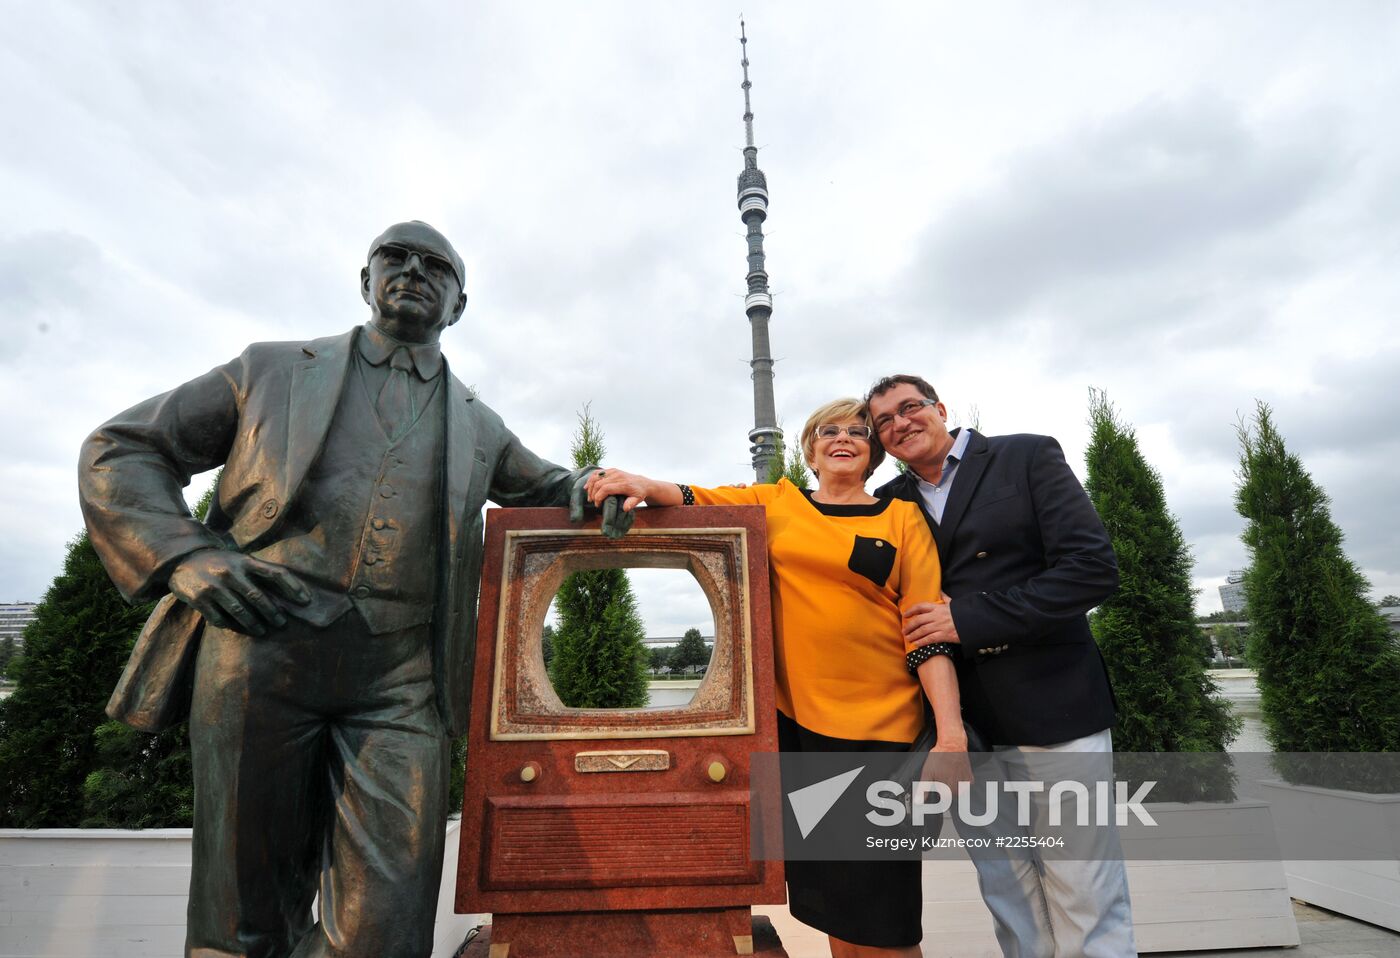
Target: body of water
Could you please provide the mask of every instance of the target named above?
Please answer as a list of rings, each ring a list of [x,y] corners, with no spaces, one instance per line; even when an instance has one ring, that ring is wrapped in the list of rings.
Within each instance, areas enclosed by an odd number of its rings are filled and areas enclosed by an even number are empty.
[[[1221,669],[1208,672],[1221,690],[1222,696],[1229,701],[1236,714],[1244,720],[1241,730],[1228,747],[1229,752],[1268,752],[1272,750],[1265,735],[1258,688],[1255,673],[1247,669]]]
[[[1260,696],[1254,671],[1246,669],[1219,669],[1209,673],[1235,711],[1243,720],[1241,731],[1228,746],[1228,751],[1241,753],[1272,751],[1265,735],[1260,704]],[[656,681],[649,683],[649,708],[670,708],[684,705],[690,701],[699,685],[699,680],[682,682]]]
[[[1219,669],[1209,673],[1235,711],[1243,720],[1241,731],[1227,748],[1232,752],[1267,752],[1272,751],[1265,735],[1260,704],[1260,696],[1254,671],[1246,669]],[[656,681],[649,683],[649,708],[670,708],[684,705],[689,702],[699,685],[698,681]]]
[[[648,683],[649,698],[646,708],[673,708],[683,706],[690,702],[699,686],[700,680],[671,680],[667,681],[653,681]]]

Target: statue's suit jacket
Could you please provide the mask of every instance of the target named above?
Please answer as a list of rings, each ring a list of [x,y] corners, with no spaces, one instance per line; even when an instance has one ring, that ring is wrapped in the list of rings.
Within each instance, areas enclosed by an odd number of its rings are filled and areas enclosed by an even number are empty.
[[[943,589],[952,599],[951,610],[963,653],[958,669],[964,713],[985,737],[998,745],[1049,745],[1076,739],[1112,726],[1115,706],[1106,670],[1085,614],[1116,591],[1119,575],[1112,543],[1090,501],[1053,437],[1023,434],[988,438],[974,431],[952,482],[941,523],[926,515],[938,547]],[[916,477],[909,471],[879,488],[876,493],[922,503]]]
[[[355,331],[309,342],[256,343],[231,362],[120,414],[97,429],[83,444],[79,473],[81,502],[91,541],[120,592],[132,602],[162,597],[142,633],[108,708],[110,716],[154,732],[185,717],[202,617],[167,593],[166,581],[178,562],[197,550],[213,548],[252,552],[278,539],[281,520],[292,511],[306,476],[322,449],[354,356]],[[579,474],[538,458],[443,365],[446,401],[437,603],[433,619],[434,669],[438,707],[449,734],[462,734],[468,723],[482,549],[482,508],[488,498],[502,505],[564,505]],[[192,518],[181,493],[193,474],[221,466],[223,470],[205,523]]]

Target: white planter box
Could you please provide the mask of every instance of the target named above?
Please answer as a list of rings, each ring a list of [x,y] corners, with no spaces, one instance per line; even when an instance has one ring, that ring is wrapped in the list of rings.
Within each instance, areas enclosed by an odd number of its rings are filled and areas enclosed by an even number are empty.
[[[1287,855],[1287,836],[1306,830],[1311,845],[1324,839],[1336,842],[1336,860],[1286,860],[1284,864],[1291,896],[1357,919],[1400,931],[1400,794],[1371,794],[1270,781],[1257,783],[1256,791],[1273,805],[1275,821]],[[1364,834],[1364,845],[1356,845],[1356,836]]]
[[[1127,857],[1153,855],[1153,859],[1128,860],[1127,867],[1137,947],[1141,953],[1296,945],[1300,943],[1282,863],[1276,861],[1170,860],[1159,856],[1169,852],[1172,836],[1273,834],[1270,806],[1257,800],[1215,804],[1150,804],[1145,806],[1161,826],[1148,849],[1128,834],[1123,837]],[[968,859],[925,861],[924,866],[923,955],[927,958],[1000,958],[991,918],[978,892],[975,869]],[[825,936],[793,920],[784,906],[760,906],[753,910],[770,916],[791,958],[828,958]]]
[[[190,870],[190,833],[188,829],[130,831],[77,829],[30,830],[4,829],[0,831],[0,958],[180,958],[183,954],[186,908]],[[434,958],[451,958],[472,926],[485,922],[484,916],[453,915],[452,908],[456,879],[459,821],[449,821],[443,883],[439,898]]]
[[[0,958],[90,958],[96,954],[116,958],[178,958],[182,953],[189,870],[189,830],[113,831],[89,830],[0,830]],[[1298,941],[1282,864],[1277,862],[1144,860],[1127,863],[1137,942],[1141,952],[1295,945]],[[924,863],[924,955],[954,958],[997,958],[1000,954],[971,863],[965,859]],[[1253,834],[1273,828],[1269,806],[1259,801],[1217,805],[1148,805],[1164,830],[1152,842],[1169,841],[1169,834]],[[449,958],[473,925],[484,923],[485,916],[457,916],[451,912],[457,860],[457,821],[449,829],[434,956]],[[759,906],[754,912],[771,916],[791,958],[827,958],[826,937],[794,921],[783,906]],[[1127,854],[1142,853],[1125,837]],[[1391,891],[1390,903],[1400,902],[1400,892]]]

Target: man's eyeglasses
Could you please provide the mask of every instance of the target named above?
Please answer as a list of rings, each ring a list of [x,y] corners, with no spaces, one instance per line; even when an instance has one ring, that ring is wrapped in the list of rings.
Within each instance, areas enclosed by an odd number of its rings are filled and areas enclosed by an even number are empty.
[[[847,426],[835,424],[825,424],[817,427],[814,434],[819,438],[826,439],[834,439],[844,433],[854,440],[868,442],[871,438],[871,431],[869,427],[864,425],[851,425]]]
[[[909,400],[901,404],[894,414],[886,414],[875,421],[874,425],[877,432],[882,433],[888,430],[893,424],[896,416],[908,420],[923,407],[933,406],[937,404],[937,400],[925,398],[918,400]]]
[[[383,257],[384,261],[395,268],[406,264],[412,255],[417,255],[422,263],[425,270],[435,279],[456,278],[461,281],[453,264],[446,258],[433,253],[388,243],[379,246],[375,251],[375,255]]]

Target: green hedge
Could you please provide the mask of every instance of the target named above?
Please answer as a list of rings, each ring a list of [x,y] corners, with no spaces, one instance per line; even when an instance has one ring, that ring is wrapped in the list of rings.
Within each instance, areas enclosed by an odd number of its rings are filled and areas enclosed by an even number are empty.
[[[1246,655],[1258,674],[1264,723],[1281,772],[1295,782],[1367,790],[1379,784],[1360,772],[1340,781],[1288,753],[1345,752],[1384,752],[1400,750],[1400,648],[1390,627],[1367,598],[1370,586],[1343,550],[1343,534],[1330,516],[1329,500],[1278,432],[1269,406],[1260,402],[1251,421],[1240,424],[1240,480],[1236,495],[1236,509],[1247,522],[1243,538],[1252,559],[1244,582],[1250,625]]]
[[[1144,458],[1132,427],[1121,420],[1103,392],[1091,389],[1089,421],[1093,432],[1086,455],[1087,491],[1112,540],[1119,566],[1120,587],[1089,617],[1095,638],[1105,658],[1118,702],[1118,718],[1113,732],[1115,753],[1193,752],[1221,754],[1241,726],[1208,674],[1201,650],[1202,637],[1194,612],[1194,590],[1191,584],[1192,559],[1178,523],[1168,508],[1160,474]],[[1152,797],[1159,801],[1232,801],[1234,776],[1228,761],[1203,755],[1192,775],[1159,784]]]

